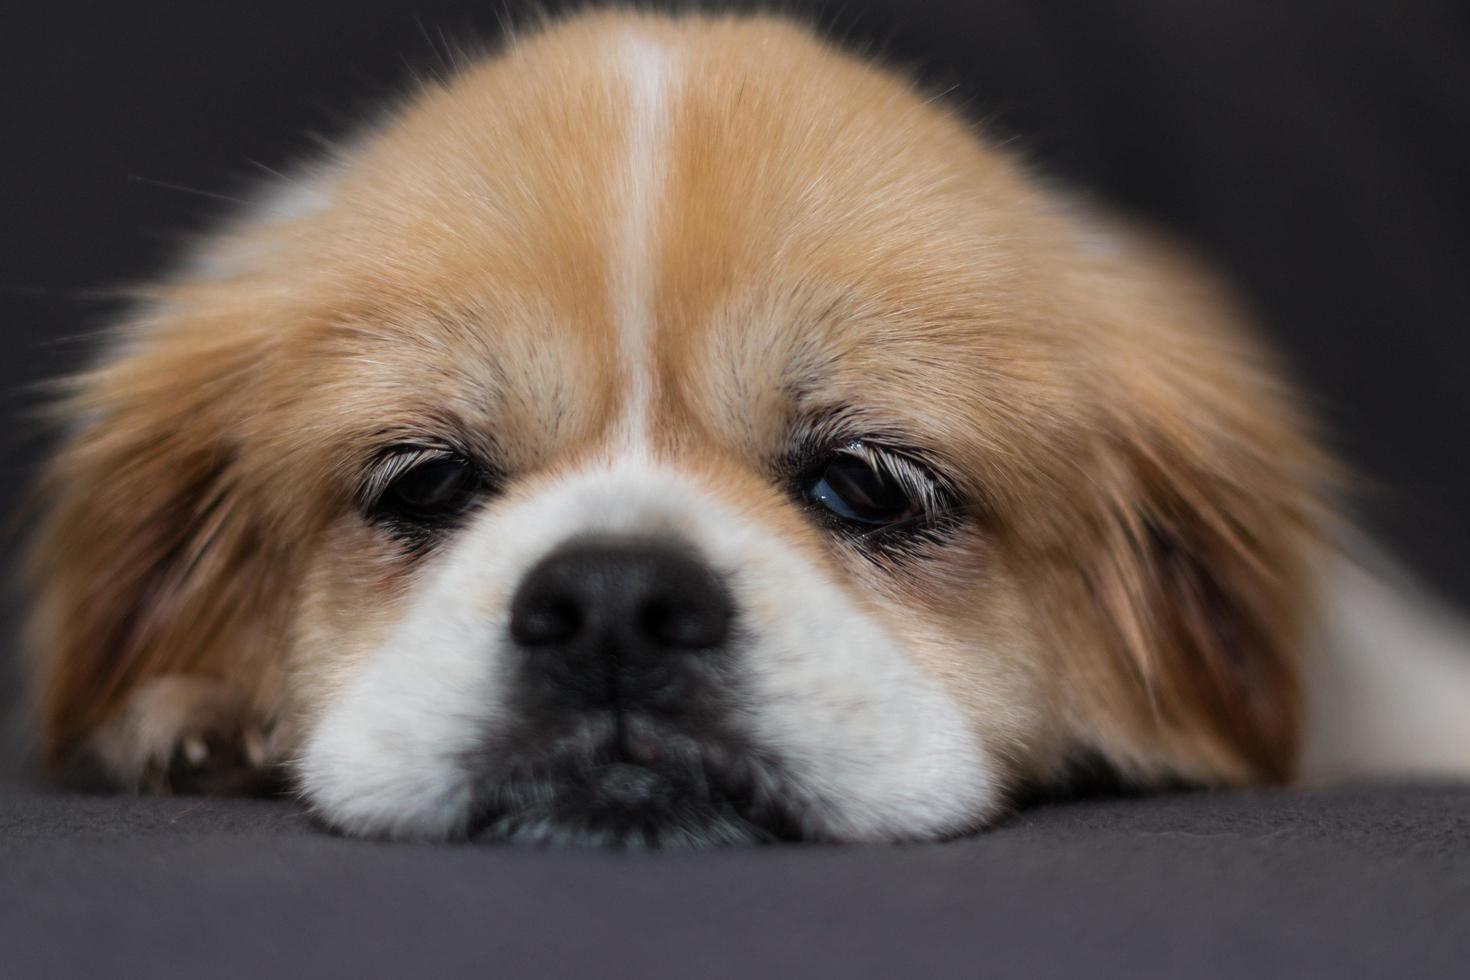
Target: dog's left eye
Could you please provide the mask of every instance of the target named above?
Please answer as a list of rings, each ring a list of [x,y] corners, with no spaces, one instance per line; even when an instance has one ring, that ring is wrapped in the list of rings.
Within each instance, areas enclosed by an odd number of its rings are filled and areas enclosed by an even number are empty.
[[[868,462],[853,456],[838,456],[831,460],[808,490],[808,497],[814,503],[842,519],[870,526],[888,525],[915,515],[916,505],[910,498],[906,488],[890,474],[874,469]]]
[[[913,522],[935,513],[939,508],[940,493],[933,479],[918,464],[899,454],[855,441],[832,454],[815,469],[804,489],[804,495],[810,504],[846,524],[865,529],[875,529]]]

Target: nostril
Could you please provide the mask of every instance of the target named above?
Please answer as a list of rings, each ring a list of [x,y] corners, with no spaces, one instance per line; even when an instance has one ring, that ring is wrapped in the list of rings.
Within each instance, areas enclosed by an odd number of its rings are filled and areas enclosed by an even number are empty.
[[[721,646],[726,638],[730,613],[725,603],[710,598],[705,600],[676,601],[665,598],[653,598],[645,603],[639,613],[639,625],[644,635],[664,646],[688,648],[713,648]]]
[[[510,630],[513,639],[522,645],[537,646],[563,643],[574,638],[584,627],[584,616],[578,604],[567,596],[548,595],[535,597],[518,604],[512,615]]]

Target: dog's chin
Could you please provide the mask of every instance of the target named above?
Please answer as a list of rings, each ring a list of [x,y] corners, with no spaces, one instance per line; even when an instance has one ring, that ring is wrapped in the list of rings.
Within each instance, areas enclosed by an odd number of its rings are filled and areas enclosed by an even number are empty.
[[[558,740],[550,751],[510,758],[485,777],[472,840],[536,845],[638,848],[696,848],[818,839],[802,828],[806,822],[792,804],[777,768],[754,754],[722,742],[647,729],[632,735],[626,725],[585,725],[574,736]]]

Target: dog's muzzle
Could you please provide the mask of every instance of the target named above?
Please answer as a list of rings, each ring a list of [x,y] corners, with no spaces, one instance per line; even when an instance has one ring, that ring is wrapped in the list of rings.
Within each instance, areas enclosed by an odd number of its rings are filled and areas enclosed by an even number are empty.
[[[741,710],[738,670],[739,625],[735,601],[722,578],[691,550],[669,542],[634,537],[573,540],[546,556],[525,575],[512,601],[508,633],[516,661],[512,703],[516,718],[486,751],[477,837],[538,842],[642,846],[698,846],[801,837],[776,764],[748,746],[732,723]]]

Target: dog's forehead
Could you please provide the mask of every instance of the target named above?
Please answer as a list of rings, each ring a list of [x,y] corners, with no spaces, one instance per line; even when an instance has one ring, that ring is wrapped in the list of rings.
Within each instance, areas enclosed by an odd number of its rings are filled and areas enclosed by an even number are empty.
[[[425,97],[386,127],[341,178],[320,253],[336,260],[360,310],[340,337],[349,348],[391,337],[372,358],[353,357],[351,370],[384,373],[383,388],[415,392],[426,412],[452,404],[492,427],[509,448],[541,456],[594,442],[710,438],[743,450],[766,447],[802,400],[835,406],[858,401],[910,417],[986,396],[985,386],[1018,374],[1015,358],[991,357],[1028,318],[1025,263],[1015,258],[1024,192],[1009,165],[981,149],[966,130],[895,80],[831,52],[792,28],[738,21],[688,35],[666,22],[628,23],[604,31],[594,19],[573,30],[526,42]],[[1015,355],[1036,356],[1033,337]]]

